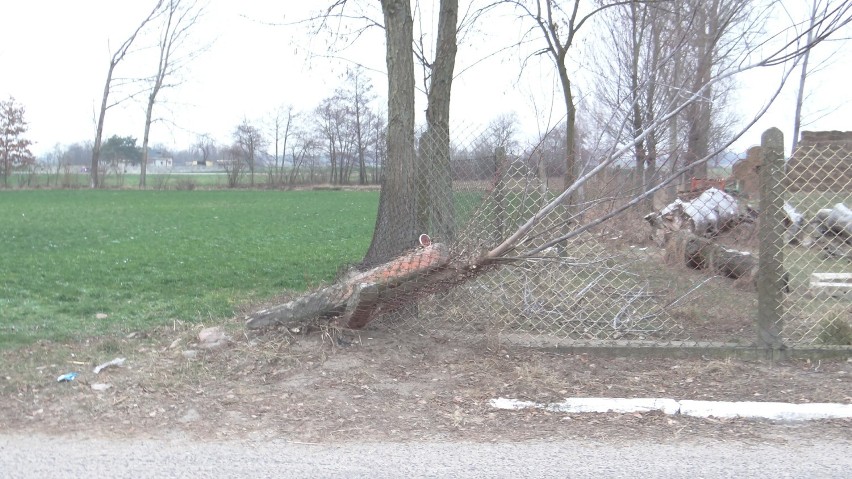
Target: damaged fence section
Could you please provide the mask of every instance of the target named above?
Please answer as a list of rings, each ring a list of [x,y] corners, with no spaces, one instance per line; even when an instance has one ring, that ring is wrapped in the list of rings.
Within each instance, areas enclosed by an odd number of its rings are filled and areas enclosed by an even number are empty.
[[[796,153],[786,158],[780,131],[771,128],[745,158],[727,156],[701,172],[706,178],[695,177],[696,171],[662,161],[638,168],[628,152],[617,158],[589,154],[585,164],[571,175],[566,174],[560,151],[540,145],[512,150],[488,137],[455,132],[451,138],[422,134],[404,174],[412,181],[403,197],[412,199],[411,205],[385,204],[380,208],[395,208],[392,222],[376,225],[407,241],[377,261],[373,254],[329,284],[247,316],[247,327],[296,326],[318,319],[343,328],[388,328],[432,335],[541,346],[706,347],[776,350],[796,348],[849,348],[852,344],[852,156],[849,145],[810,141],[806,131]]]

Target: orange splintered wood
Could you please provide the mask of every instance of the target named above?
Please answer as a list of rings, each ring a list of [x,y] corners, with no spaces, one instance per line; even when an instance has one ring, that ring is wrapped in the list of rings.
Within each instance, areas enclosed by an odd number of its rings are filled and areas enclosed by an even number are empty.
[[[399,257],[383,265],[357,275],[350,280],[351,283],[394,283],[408,280],[418,274],[443,266],[449,262],[449,255],[448,248],[443,243],[435,243]]]

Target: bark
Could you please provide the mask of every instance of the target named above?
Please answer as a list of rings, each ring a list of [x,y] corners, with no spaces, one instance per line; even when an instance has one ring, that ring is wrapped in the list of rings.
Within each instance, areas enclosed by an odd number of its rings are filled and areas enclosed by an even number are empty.
[[[414,181],[414,67],[412,50],[413,34],[413,23],[409,0],[382,0],[386,40],[386,60],[388,72],[388,113],[387,160],[383,170],[384,174],[375,229],[371,243],[364,260],[366,265],[382,263],[413,246],[417,236]]]

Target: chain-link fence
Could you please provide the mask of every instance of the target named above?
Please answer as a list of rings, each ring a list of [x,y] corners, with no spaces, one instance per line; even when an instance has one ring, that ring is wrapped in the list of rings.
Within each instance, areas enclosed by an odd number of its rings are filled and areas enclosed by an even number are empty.
[[[840,132],[806,133],[796,152],[785,162],[768,160],[774,187],[772,191],[772,210],[766,213],[781,221],[781,227],[772,231],[771,239],[776,243],[769,247],[775,258],[767,264],[778,269],[767,277],[781,277],[783,294],[779,295],[772,319],[777,324],[771,334],[780,333],[780,338],[771,340],[790,345],[852,346],[852,209],[852,163],[851,136]]]
[[[826,147],[806,142],[789,160],[784,160],[782,140],[767,132],[762,145],[734,164],[722,161],[699,178],[684,176],[677,166],[612,161],[599,162],[578,152],[574,172],[566,189],[567,154],[544,141],[521,151],[499,141],[499,135],[473,135],[455,131],[452,138],[428,131],[416,136],[408,158],[385,172],[386,190],[379,208],[378,232],[364,263],[331,286],[254,317],[256,325],[293,321],[316,315],[332,316],[342,326],[392,328],[446,336],[541,346],[713,347],[734,348],[848,347],[852,342],[852,266],[852,212],[852,153],[845,147]]]

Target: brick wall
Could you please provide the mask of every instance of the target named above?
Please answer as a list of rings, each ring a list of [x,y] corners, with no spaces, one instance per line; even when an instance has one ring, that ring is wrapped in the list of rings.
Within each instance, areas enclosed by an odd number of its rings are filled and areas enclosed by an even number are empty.
[[[821,131],[817,132],[803,131],[796,153],[787,163],[787,181],[785,186],[788,191],[830,191],[834,192],[847,191],[852,191],[852,131],[843,132],[839,131]]]

